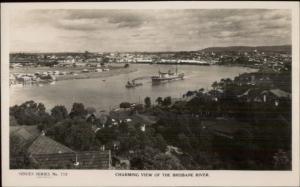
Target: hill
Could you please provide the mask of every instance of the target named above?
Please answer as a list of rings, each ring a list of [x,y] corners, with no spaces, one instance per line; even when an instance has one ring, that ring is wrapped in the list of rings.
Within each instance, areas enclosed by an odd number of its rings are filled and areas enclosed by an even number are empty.
[[[255,49],[259,51],[266,52],[280,52],[291,53],[291,45],[282,45],[278,46],[254,46],[256,47],[248,46],[238,46],[220,47],[214,47],[206,48],[199,51],[208,52],[233,52],[231,51],[240,52],[249,52],[255,50]]]

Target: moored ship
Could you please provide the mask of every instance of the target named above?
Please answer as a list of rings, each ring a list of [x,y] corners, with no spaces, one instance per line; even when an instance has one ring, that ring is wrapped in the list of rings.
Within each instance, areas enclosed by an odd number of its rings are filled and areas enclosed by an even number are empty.
[[[171,70],[170,70],[167,72],[163,72],[159,71],[158,74],[158,76],[153,76],[151,77],[152,81],[152,83],[157,83],[171,81],[176,80],[180,80],[184,79],[184,73],[179,73],[178,74],[177,69],[176,67],[176,72],[171,72]]]

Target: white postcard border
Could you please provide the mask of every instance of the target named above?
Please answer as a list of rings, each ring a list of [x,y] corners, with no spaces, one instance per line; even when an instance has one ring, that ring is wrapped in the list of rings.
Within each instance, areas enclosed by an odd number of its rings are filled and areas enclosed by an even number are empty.
[[[21,3],[2,4],[1,9],[1,94],[2,156],[2,181],[4,186],[105,186],[298,186],[299,184],[299,3],[295,2],[134,2],[118,3],[106,2],[104,3]],[[292,85],[292,96],[293,102],[292,107],[293,111],[292,138],[292,148],[293,166],[292,171],[230,171],[226,170],[194,171],[156,171],[114,170],[9,170],[9,123],[9,87],[8,83],[9,71],[8,65],[9,43],[9,32],[8,28],[9,20],[8,16],[10,11],[16,11],[19,9],[33,9],[39,9],[119,9],[185,9],[189,8],[198,9],[212,9],[216,8],[229,9],[240,8],[289,9],[292,11],[292,59],[293,60],[292,69],[293,80]],[[209,176],[195,177],[162,177],[162,173],[207,173]],[[129,177],[115,176],[119,173],[139,173],[139,177]],[[37,172],[50,172],[52,177],[43,177],[37,176]],[[145,173],[160,174],[160,176],[154,177],[143,177],[140,173]]]

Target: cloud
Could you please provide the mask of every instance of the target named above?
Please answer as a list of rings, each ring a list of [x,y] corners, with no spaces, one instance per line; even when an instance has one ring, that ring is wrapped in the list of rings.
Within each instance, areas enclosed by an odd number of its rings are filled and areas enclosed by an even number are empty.
[[[205,9],[207,10],[195,9],[165,10],[161,9],[157,10],[90,10],[58,10],[34,10],[19,12],[13,12],[10,26],[12,31],[11,36],[12,45],[14,50],[18,50],[18,46],[26,46],[27,49],[36,48],[38,43],[47,50],[56,50],[55,43],[59,43],[61,49],[65,49],[79,51],[85,50],[98,51],[115,51],[124,50],[128,51],[191,50],[195,50],[210,46],[227,45],[244,45],[287,44],[291,43],[291,11],[282,9]],[[31,45],[34,41],[35,45]]]
[[[86,21],[93,20],[94,22],[95,23],[100,22],[104,22],[109,24],[113,24],[120,28],[125,27],[138,27],[140,26],[150,18],[148,16],[141,13],[136,12],[132,10],[72,10],[66,13],[66,15],[61,19],[70,20],[82,20]]]
[[[58,21],[54,23],[55,27],[62,29],[69,30],[89,31],[97,30],[98,28],[97,24],[94,23],[90,21],[86,20],[58,20]]]

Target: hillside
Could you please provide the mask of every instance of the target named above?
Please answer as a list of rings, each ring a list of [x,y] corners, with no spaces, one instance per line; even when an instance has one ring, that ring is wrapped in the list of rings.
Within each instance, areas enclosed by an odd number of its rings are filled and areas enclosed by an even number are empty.
[[[220,47],[214,47],[206,48],[199,51],[208,52],[227,52],[234,51],[245,52],[249,52],[255,50],[255,49],[259,51],[266,52],[282,52],[291,53],[291,45],[282,45],[278,46],[254,46],[256,47],[248,46],[238,46]]]

